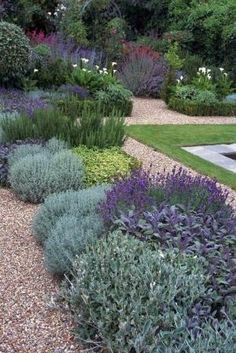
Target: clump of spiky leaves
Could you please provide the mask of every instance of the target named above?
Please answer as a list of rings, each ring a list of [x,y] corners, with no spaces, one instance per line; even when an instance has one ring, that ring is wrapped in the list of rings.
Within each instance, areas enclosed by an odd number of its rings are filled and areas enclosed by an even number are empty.
[[[85,249],[87,245],[97,240],[104,230],[102,220],[98,215],[91,213],[92,214],[82,217],[77,217],[74,215],[65,215],[59,218],[59,219],[51,231],[45,245],[44,254],[46,269],[53,274],[62,275],[71,271],[72,265],[75,259],[76,255],[80,255]]]
[[[193,351],[200,353],[210,351],[203,349],[208,347],[215,351],[219,348],[222,353],[233,352],[231,345],[235,345],[232,328],[224,322],[219,329],[200,317],[209,309],[200,305],[201,310],[195,310],[195,304],[207,295],[207,278],[204,273],[203,265],[200,260],[192,256],[173,251],[163,253],[159,250],[151,248],[145,243],[118,233],[114,233],[90,246],[85,253],[78,257],[74,265],[74,279],[66,295],[76,316],[79,337],[92,348],[99,347],[109,352],[152,352],[165,353],[180,352],[189,353]]]
[[[65,145],[53,140],[48,143],[46,147],[37,148],[33,147],[20,147],[9,157],[10,163],[9,181],[12,188],[16,193],[20,199],[34,203],[42,202],[47,196],[53,193],[69,190],[78,190],[83,186],[84,172],[84,166],[80,159],[75,156],[71,151],[65,149]]]
[[[105,199],[105,192],[108,190],[109,186],[105,185],[99,185],[78,191],[68,191],[57,194],[51,195],[47,197],[45,201],[41,206],[37,212],[33,220],[33,227],[32,225],[33,233],[36,238],[40,243],[44,243],[47,238],[57,222],[62,216],[67,215],[75,216],[79,220],[87,216],[96,214],[97,204]]]

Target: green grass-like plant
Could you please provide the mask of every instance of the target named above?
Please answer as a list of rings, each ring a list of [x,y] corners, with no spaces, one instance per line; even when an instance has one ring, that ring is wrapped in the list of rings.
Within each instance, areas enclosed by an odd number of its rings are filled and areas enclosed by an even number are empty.
[[[85,146],[81,146],[72,150],[83,160],[85,167],[85,179],[87,185],[92,185],[102,183],[108,183],[113,181],[118,178],[123,177],[129,174],[131,170],[138,168],[140,164],[137,159],[130,156],[125,153],[120,149],[115,147],[107,149],[90,149]]]

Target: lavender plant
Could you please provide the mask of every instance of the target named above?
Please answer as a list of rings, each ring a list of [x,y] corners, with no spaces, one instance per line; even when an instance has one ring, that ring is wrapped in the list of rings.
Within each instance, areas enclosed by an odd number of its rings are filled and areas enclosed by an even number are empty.
[[[133,209],[138,218],[143,212],[149,210],[154,206],[160,205],[164,201],[168,204],[172,205],[181,204],[188,210],[199,210],[202,212],[213,213],[219,210],[224,211],[226,216],[232,212],[231,204],[225,204],[229,194],[225,189],[219,186],[215,180],[202,176],[195,176],[181,168],[175,168],[170,172],[165,174],[159,173],[153,176],[149,173],[141,170],[135,171],[129,177],[117,182],[107,194],[107,198],[105,202],[100,205],[100,212],[102,213],[105,223],[110,225],[120,216],[120,212],[127,212],[131,209]]]
[[[1,87],[0,88],[0,111],[10,113],[15,112],[24,113],[30,116],[32,116],[35,111],[41,109],[45,109],[49,106],[47,105],[46,101],[39,97],[34,97],[30,96],[22,91],[17,89],[8,89]]]

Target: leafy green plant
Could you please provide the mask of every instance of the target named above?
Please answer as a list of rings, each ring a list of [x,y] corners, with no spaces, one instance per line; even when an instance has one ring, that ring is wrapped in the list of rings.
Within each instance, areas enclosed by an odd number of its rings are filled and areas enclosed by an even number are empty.
[[[35,216],[33,220],[32,229],[33,233],[36,238],[40,243],[44,244],[49,235],[51,231],[55,226],[58,220],[62,217],[66,215],[74,216],[79,220],[90,215],[97,214],[97,208],[98,204],[105,199],[105,193],[110,187],[106,185],[99,185],[77,191],[68,191],[55,194],[48,196],[40,207]]]
[[[219,98],[222,99],[226,97],[231,92],[232,86],[232,82],[229,77],[228,73],[225,72],[223,68],[220,68],[219,70],[220,72],[216,81],[216,92]]]
[[[112,107],[112,109],[116,109],[123,113],[124,116],[129,116],[131,115],[130,106],[130,100],[132,96],[132,92],[125,88],[120,84],[110,84],[106,89],[97,91],[95,95],[95,98],[105,107]]]
[[[25,157],[25,150],[22,158],[15,158],[14,153],[18,153],[16,148],[16,152],[13,152],[9,172],[9,181],[12,189],[13,189],[20,199],[34,203],[42,202],[49,194],[56,192],[64,191],[69,189],[76,190],[80,189],[83,185],[84,173],[84,168],[82,163],[79,158],[75,157],[71,151],[65,150],[55,153],[51,152],[47,146],[41,148],[41,151],[33,151],[33,154],[29,154],[30,146]]]
[[[199,69],[196,76],[192,79],[192,85],[194,85],[197,89],[205,91],[212,91],[214,92],[216,87],[215,84],[212,79],[211,69],[207,69],[206,67],[201,67],[203,68],[199,68]]]
[[[70,81],[72,84],[76,84],[83,87],[87,88],[92,94],[99,90],[105,89],[109,84],[113,84],[117,82],[117,80],[111,72],[110,72],[105,68],[102,70],[89,69],[87,66],[83,65],[81,67],[77,67],[73,70]]]
[[[89,149],[84,146],[80,146],[73,150],[82,160],[85,166],[85,176],[86,184],[90,185],[110,182],[117,178],[125,176],[133,169],[138,168],[141,164],[134,158],[125,154],[121,149],[117,148],[101,149],[103,150],[93,149]]]
[[[2,21],[0,21],[0,81],[4,83],[9,81],[18,80],[24,76],[28,70],[32,62],[32,51],[28,39],[23,32],[19,27],[13,24]]]
[[[44,257],[47,270],[53,274],[60,275],[68,274],[71,271],[75,258],[83,252],[88,244],[95,242],[104,230],[101,218],[95,214],[91,214],[87,216],[78,218],[73,215],[65,215],[60,218],[52,229],[46,242],[44,245]]]
[[[34,72],[32,78],[38,81],[37,82],[38,87],[45,88],[58,87],[67,82],[68,81],[71,74],[73,68],[71,64],[70,63],[58,58],[55,59],[51,57],[46,60],[45,60],[40,64],[38,66],[37,71]]]
[[[180,48],[177,42],[174,42],[170,47],[166,54],[165,53],[165,58],[167,61],[171,69],[176,70],[178,70],[182,68],[184,64],[184,59],[181,59],[180,54]]]
[[[195,301],[207,293],[207,282],[201,261],[190,255],[186,255],[171,251],[163,254],[159,249],[152,249],[143,242],[119,233],[108,234],[107,239],[102,239],[89,248],[75,261],[73,274],[74,278],[71,286],[67,292],[67,299],[72,307],[78,327],[77,333],[84,343],[94,344],[94,348],[98,346],[106,351],[119,353],[124,352],[169,352],[168,347],[173,347],[177,353],[181,350],[190,353],[186,340],[189,336],[187,321]],[[190,336],[191,344],[194,344],[194,337]]]

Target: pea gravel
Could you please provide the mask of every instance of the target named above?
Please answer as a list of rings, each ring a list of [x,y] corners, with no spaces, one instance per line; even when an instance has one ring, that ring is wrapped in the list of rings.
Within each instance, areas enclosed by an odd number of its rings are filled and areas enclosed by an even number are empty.
[[[79,352],[71,332],[73,326],[71,316],[67,310],[59,310],[55,300],[58,296],[58,283],[44,270],[42,250],[30,233],[30,229],[32,218],[36,210],[37,206],[24,203],[18,200],[11,191],[4,189],[0,189],[0,353],[66,353]]]
[[[190,124],[236,124],[236,117],[216,117],[218,116],[210,117],[200,117],[188,116],[171,110],[166,106],[165,102],[159,99],[139,98],[133,98],[134,105],[132,115],[132,116],[126,119],[127,124]]]

